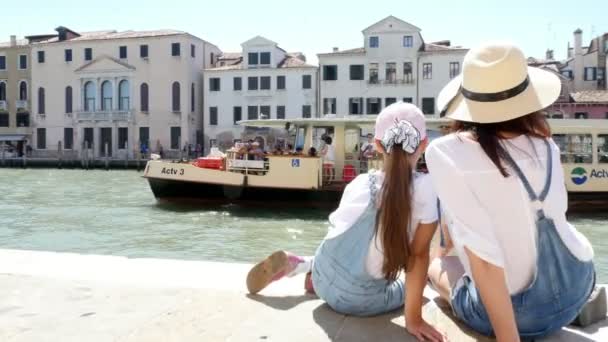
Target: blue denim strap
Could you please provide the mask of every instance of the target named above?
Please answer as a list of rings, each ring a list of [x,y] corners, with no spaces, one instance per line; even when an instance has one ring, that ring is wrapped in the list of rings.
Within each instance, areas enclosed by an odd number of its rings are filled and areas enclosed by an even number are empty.
[[[438,219],[440,239],[439,243],[440,247],[444,248],[446,246],[444,234],[443,233],[442,224],[441,217],[442,219],[441,212],[441,203],[439,197],[437,200],[437,205]]]

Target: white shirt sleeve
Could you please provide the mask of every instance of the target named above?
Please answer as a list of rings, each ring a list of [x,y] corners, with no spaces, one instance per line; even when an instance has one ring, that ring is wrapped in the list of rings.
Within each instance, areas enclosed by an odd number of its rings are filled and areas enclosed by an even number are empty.
[[[431,177],[427,174],[418,174],[415,183],[414,190],[415,210],[414,217],[419,220],[419,223],[426,224],[432,223],[438,220],[437,196],[432,183]]]
[[[469,186],[463,172],[452,157],[459,155],[450,149],[449,143],[459,143],[447,141],[448,143],[437,144],[441,139],[431,144],[426,152],[426,159],[434,188],[441,201],[442,209],[448,212],[450,218],[453,223],[449,228],[452,239],[455,245],[461,245],[461,258],[466,257],[462,250],[466,247],[482,259],[494,265],[504,268],[504,258],[502,250],[493,231],[493,223],[484,206]]]
[[[369,204],[370,203],[369,174],[361,174],[355,178],[352,182],[347,185],[343,193],[339,206],[329,217],[330,229],[325,239],[330,239],[341,234],[351,227],[363,213]]]

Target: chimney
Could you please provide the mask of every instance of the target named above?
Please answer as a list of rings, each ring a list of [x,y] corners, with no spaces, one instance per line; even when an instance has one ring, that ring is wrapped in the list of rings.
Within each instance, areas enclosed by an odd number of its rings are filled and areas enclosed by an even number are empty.
[[[333,49],[333,52],[339,52],[339,48],[337,47],[333,47],[332,51]]]
[[[552,49],[548,49],[546,52],[546,60],[553,60],[554,58],[554,51]]]
[[[584,74],[583,76],[584,70],[583,60],[582,41],[582,31],[579,27],[574,33],[574,91],[579,91],[583,90],[583,86],[584,82],[583,80]]]
[[[11,35],[10,38],[10,45],[11,47],[15,47],[17,44],[16,37],[15,35]]]

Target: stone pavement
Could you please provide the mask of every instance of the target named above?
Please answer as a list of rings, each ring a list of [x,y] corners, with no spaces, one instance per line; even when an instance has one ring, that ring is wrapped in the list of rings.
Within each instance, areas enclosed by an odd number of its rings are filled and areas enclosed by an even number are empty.
[[[132,259],[120,257],[8,250],[0,250],[0,341],[79,341],[289,341],[414,341],[404,330],[404,321],[401,311],[373,318],[356,318],[335,313],[314,296],[303,294],[303,277],[297,277],[273,284],[257,296],[246,295],[244,279],[250,265],[207,262],[148,259]],[[447,333],[451,341],[487,341],[459,327],[437,304],[436,295],[430,290],[425,294],[429,299],[424,308],[425,318]],[[604,321],[581,332],[567,328],[545,341],[608,341],[608,322]]]

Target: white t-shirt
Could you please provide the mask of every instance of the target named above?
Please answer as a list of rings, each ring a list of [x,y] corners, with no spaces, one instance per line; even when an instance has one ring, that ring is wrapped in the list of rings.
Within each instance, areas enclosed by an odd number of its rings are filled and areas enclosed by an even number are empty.
[[[326,151],[323,157],[325,163],[334,163],[335,161],[335,148],[333,144],[327,144],[322,148],[326,149]]]
[[[370,203],[370,183],[368,174],[361,174],[352,181],[345,189],[338,209],[329,216],[330,229],[325,239],[331,239],[345,232],[358,220]],[[430,177],[425,174],[416,173],[414,178],[413,191],[412,216],[408,238],[412,241],[419,223],[425,224],[432,223],[438,220],[437,201],[437,197],[433,190]],[[368,273],[376,279],[381,279],[385,277],[382,272],[383,260],[384,262],[382,243],[375,237],[371,241],[366,263],[366,269]],[[384,172],[376,172],[376,185],[379,191],[384,179]]]
[[[511,176],[504,178],[477,142],[462,135],[451,134],[433,141],[426,151],[426,160],[435,189],[441,201],[442,210],[447,214],[449,231],[457,253],[468,275],[472,277],[470,265],[464,249],[465,246],[479,257],[494,265],[504,269],[508,287],[511,294],[518,293],[530,284],[536,271],[536,208],[530,199],[522,183],[510,167],[506,168]],[[559,149],[550,139],[553,157],[551,187],[543,206],[546,216],[554,220],[558,233],[567,247],[578,260],[587,261],[593,259],[593,251],[589,241],[566,220],[567,196]],[[546,178],[547,152],[545,144],[541,139],[520,136],[512,139],[503,140],[503,144],[526,176],[537,194],[541,192]]]

